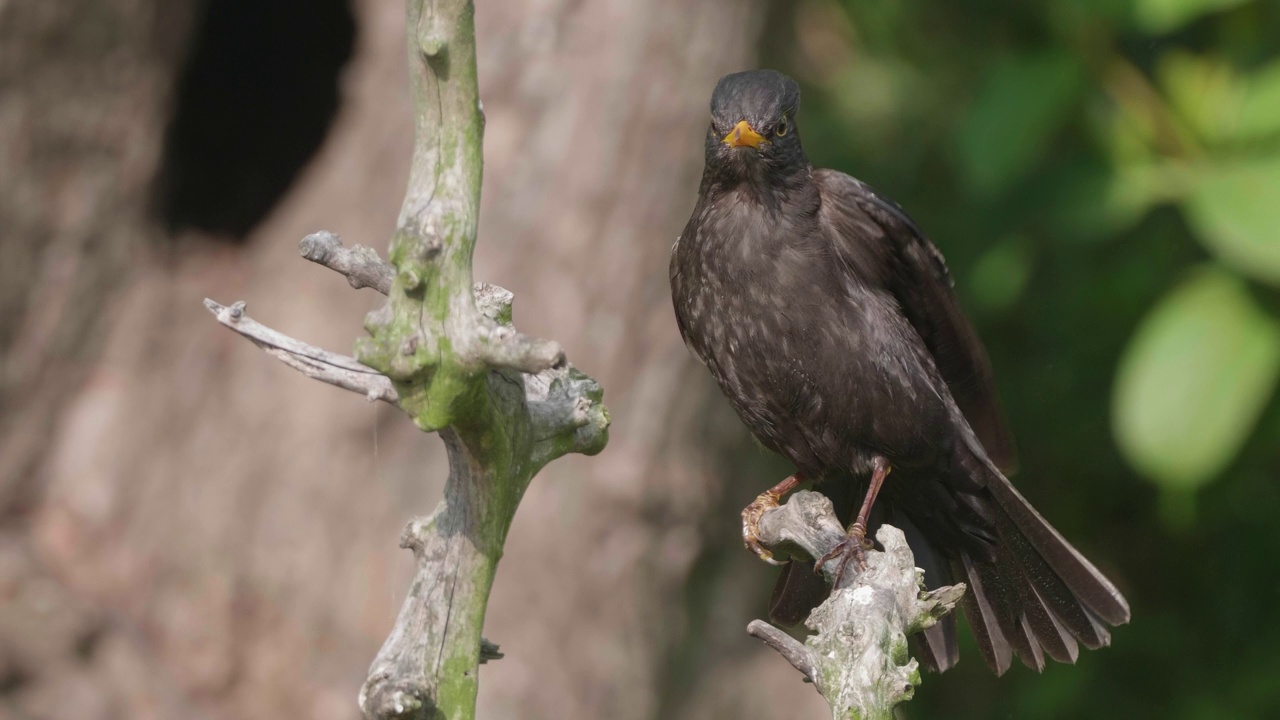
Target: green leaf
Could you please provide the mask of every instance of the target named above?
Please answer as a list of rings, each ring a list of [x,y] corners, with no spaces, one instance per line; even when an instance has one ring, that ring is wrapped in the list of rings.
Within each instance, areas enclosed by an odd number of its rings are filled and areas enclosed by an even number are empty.
[[[1048,145],[1050,137],[1068,117],[1067,111],[1079,96],[1084,86],[1084,72],[1077,58],[1057,49],[1003,59],[992,66],[973,106],[961,125],[957,148],[961,171],[968,186],[978,194],[993,194],[1005,189],[1040,158]]]
[[[1280,325],[1256,305],[1242,280],[1213,266],[1203,268],[1163,298],[1143,321],[1121,358],[1113,399],[1113,426],[1118,445],[1129,462],[1143,474],[1167,487],[1196,488],[1211,479],[1231,462],[1255,425],[1275,386],[1280,365]]]
[[[1133,9],[1135,23],[1140,29],[1153,34],[1167,33],[1176,29],[1203,15],[1244,4],[1251,0],[1134,0]]]
[[[1183,207],[1187,217],[1197,236],[1206,247],[1226,263],[1251,276],[1275,284],[1280,284],[1280,155],[1207,167],[1202,173]]]
[[[1257,139],[1270,137],[1280,134],[1280,60],[1263,67],[1246,78],[1240,110],[1233,134],[1240,139]]]
[[[1158,65],[1157,76],[1170,104],[1184,121],[1201,139],[1214,141],[1230,135],[1237,125],[1240,116],[1243,90],[1231,64],[1222,58],[1197,56],[1183,51],[1174,51],[1163,54]]]
[[[1243,76],[1224,57],[1200,56],[1175,50],[1161,57],[1157,73],[1162,88],[1180,117],[1204,139],[1210,141],[1245,142],[1280,136],[1280,61]]]

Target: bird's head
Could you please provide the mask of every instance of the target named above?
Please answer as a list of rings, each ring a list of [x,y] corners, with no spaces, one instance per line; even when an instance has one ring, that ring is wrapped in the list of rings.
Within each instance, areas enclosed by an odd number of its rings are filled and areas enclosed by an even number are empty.
[[[788,76],[772,70],[756,70],[725,75],[718,83],[711,97],[711,122],[706,141],[706,160],[708,169],[728,180],[753,178],[782,178],[808,166],[796,126],[796,115],[799,107],[800,93],[797,83]]]

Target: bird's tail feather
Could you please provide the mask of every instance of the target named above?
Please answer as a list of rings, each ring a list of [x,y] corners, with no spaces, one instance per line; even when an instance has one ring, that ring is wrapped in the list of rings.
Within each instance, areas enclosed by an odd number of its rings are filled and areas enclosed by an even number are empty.
[[[1110,644],[1108,627],[1129,621],[1129,606],[1117,589],[1024,499],[998,470],[984,463],[985,488],[976,495],[991,498],[985,502],[995,535],[994,552],[988,557],[979,557],[968,551],[935,546],[910,517],[887,498],[875,507],[871,527],[886,522],[902,529],[931,590],[963,579],[969,586],[961,605],[985,661],[999,675],[1008,669],[1015,654],[1032,669],[1043,670],[1046,657],[1071,664],[1078,657],[1079,647],[1096,648]],[[830,593],[829,588],[807,563],[793,563],[783,570],[770,603],[770,618],[783,626],[797,625]],[[912,638],[913,652],[925,668],[935,671],[950,669],[958,660],[955,617],[948,615],[933,627]],[[832,498],[842,522],[848,522],[858,489],[853,483],[820,487]]]
[[[911,519],[896,507],[890,506],[885,522],[901,529],[914,555],[916,565],[925,571],[924,580],[927,589],[931,590],[944,586],[954,584],[956,576],[953,565],[944,555],[936,550],[934,546]],[[958,662],[959,654],[955,615],[947,614],[931,627],[911,637],[912,653],[926,669],[935,672],[947,671]]]
[[[964,611],[986,662],[1000,675],[1007,669],[1014,653],[1029,667],[1042,671],[1046,656],[1062,662],[1075,662],[1079,644],[1091,649],[1109,644],[1110,636],[1106,626],[1123,624],[1129,620],[1129,605],[1111,582],[1060,535],[994,468],[987,486],[995,502],[993,510],[998,540],[993,557],[981,559],[964,550],[954,570],[967,576],[971,588],[964,601]]]

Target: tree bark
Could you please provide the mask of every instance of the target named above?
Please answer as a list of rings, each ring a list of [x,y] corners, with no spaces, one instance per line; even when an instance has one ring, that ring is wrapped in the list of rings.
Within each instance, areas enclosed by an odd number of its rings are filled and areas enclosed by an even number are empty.
[[[0,245],[0,516],[28,511],[42,494],[37,469],[60,411],[74,393],[102,346],[106,329],[97,310],[111,301],[132,276],[135,260],[158,234],[145,213],[164,129],[164,108],[181,56],[171,38],[183,36],[193,6],[191,0],[169,3],[141,0],[103,5],[92,0],[52,0],[46,3],[6,3],[0,6],[0,161],[0,213],[5,235]],[[153,34],[153,26],[163,21],[172,33],[161,39]],[[97,29],[75,33],[67,26],[76,24]]]
[[[324,226],[364,243],[392,235],[409,165],[413,128],[404,50],[404,8],[397,3],[357,0],[359,43],[343,82],[343,105],[326,144],[276,211],[238,247],[191,233],[154,247],[135,240],[158,230],[146,214],[146,187],[166,116],[162,92],[172,77],[58,98],[74,108],[42,115],[81,118],[96,150],[76,151],[34,186],[41,198],[73,198],[49,211],[81,206],[64,168],[102,173],[104,188],[123,191],[104,157],[130,162],[128,192],[91,207],[137,219],[109,233],[126,275],[79,245],[65,256],[112,281],[114,295],[86,290],[66,307],[85,316],[79,327],[47,309],[25,326],[68,336],[59,352],[97,337],[99,350],[68,362],[33,361],[63,400],[26,387],[12,417],[50,416],[45,429],[32,432],[22,521],[6,524],[6,539],[19,535],[26,571],[0,561],[0,582],[25,610],[0,626],[0,655],[12,649],[17,627],[66,628],[67,643],[42,641],[18,662],[26,679],[3,692],[30,717],[249,718],[298,715],[348,720],[363,676],[415,572],[410,553],[388,553],[404,524],[443,495],[447,453],[385,406],[311,384],[212,323],[199,298],[246,299],[259,319],[316,345],[344,351],[368,306],[354,306],[347,282],[297,261],[296,240]],[[740,629],[764,601],[773,574],[735,546],[737,511],[768,482],[762,454],[747,452],[736,466],[717,457],[745,437],[675,333],[667,295],[666,257],[694,201],[710,91],[719,75],[753,65],[763,2],[504,0],[478,4],[479,74],[488,124],[477,272],[519,295],[521,330],[555,339],[608,389],[615,431],[609,450],[588,462],[566,457],[532,484],[512,527],[486,619],[486,633],[502,646],[507,658],[484,666],[479,715],[527,718],[771,717],[822,709],[821,699]],[[152,62],[147,18],[119,41]],[[96,52],[74,68],[81,75],[125,55]],[[675,669],[689,646],[704,654],[689,673]],[[57,33],[91,12],[53,13]],[[93,135],[99,117],[128,119],[105,127],[121,135]],[[53,270],[31,282],[51,293]],[[173,26],[154,21],[168,42]]]

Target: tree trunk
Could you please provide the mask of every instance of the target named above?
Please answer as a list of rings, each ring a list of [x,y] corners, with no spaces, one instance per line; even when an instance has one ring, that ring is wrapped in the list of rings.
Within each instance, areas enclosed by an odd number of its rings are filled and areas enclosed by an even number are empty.
[[[297,377],[207,320],[201,296],[244,298],[262,321],[328,348],[345,349],[379,298],[357,299],[345,282],[297,260],[297,240],[320,227],[382,250],[391,237],[410,162],[412,126],[400,4],[359,0],[357,53],[343,76],[344,104],[323,148],[274,213],[237,247],[188,232],[168,252],[144,241],[159,232],[145,215],[176,58],[151,48],[149,37],[174,34],[149,3],[110,4],[142,18],[113,38],[114,53],[65,54],[69,76],[131,57],[120,82],[78,93],[22,78],[34,108],[20,123],[0,112],[5,146],[27,147],[26,133],[53,132],[41,119],[78,119],[61,165],[0,177],[0,198],[33,197],[48,204],[24,244],[0,243],[6,292],[24,296],[22,322],[8,325],[0,485],[23,514],[5,516],[0,595],[21,599],[0,608],[0,655],[12,670],[0,696],[29,717],[354,718],[356,693],[408,587],[413,558],[394,549],[403,524],[437,505],[446,475],[445,449],[394,412]],[[737,510],[766,485],[730,478],[714,453],[743,436],[678,340],[668,300],[666,259],[694,200],[711,87],[720,74],[752,65],[764,9],[762,2],[507,2],[477,4],[480,87],[488,122],[476,276],[514,291],[521,331],[555,339],[606,387],[614,424],[610,448],[598,458],[563,460],[534,480],[514,521],[484,629],[506,657],[482,667],[478,716],[531,718],[768,717],[826,710],[785,664],[742,633],[747,619],[758,615],[772,574],[735,547],[721,559],[703,536],[735,542]],[[49,0],[48,33],[93,25],[92,3]],[[67,641],[14,653],[11,640],[32,624]],[[49,45],[13,43],[0,45],[28,69],[55,55]],[[705,644],[715,649],[683,683],[673,669]],[[21,294],[9,282],[10,252],[24,253]],[[713,608],[686,590],[697,582],[713,588]]]

